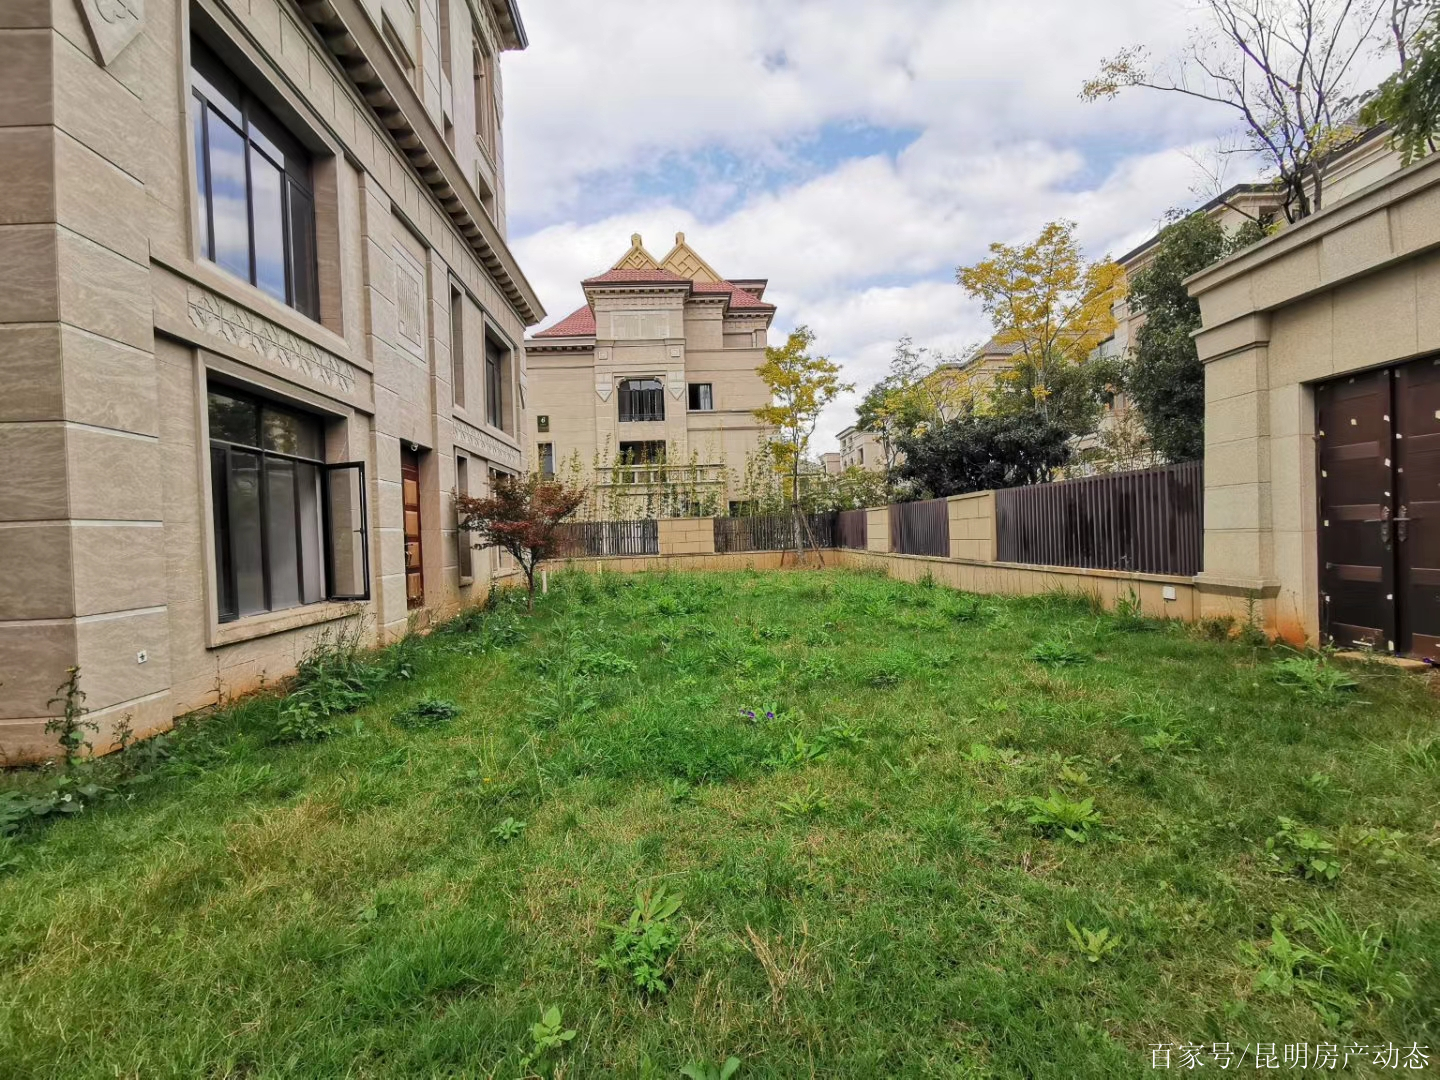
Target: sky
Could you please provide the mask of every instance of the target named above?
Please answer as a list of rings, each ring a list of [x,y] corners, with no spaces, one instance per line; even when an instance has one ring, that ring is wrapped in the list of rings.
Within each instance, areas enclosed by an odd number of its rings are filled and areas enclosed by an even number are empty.
[[[1166,0],[523,0],[529,49],[503,59],[508,216],[510,243],[554,323],[584,302],[579,281],[614,264],[638,231],[653,255],[663,258],[678,231],[724,276],[770,279],[766,298],[777,305],[772,344],[801,323],[817,333],[816,349],[839,363],[857,391],[837,401],[822,419],[811,452],[831,450],[865,389],[881,377],[902,334],[928,349],[962,351],[990,336],[988,320],[955,282],[955,268],[984,258],[990,242],[1022,243],[1052,219],[1074,220],[1088,256],[1118,255],[1151,235],[1168,209],[1195,205],[1209,196],[1201,167],[1233,120],[1226,109],[1140,90],[1106,103],[1081,103],[1078,88],[1118,46],[1139,42],[1161,57],[1184,45],[1194,10]],[[1249,167],[1232,158],[1226,183],[1249,177]]]

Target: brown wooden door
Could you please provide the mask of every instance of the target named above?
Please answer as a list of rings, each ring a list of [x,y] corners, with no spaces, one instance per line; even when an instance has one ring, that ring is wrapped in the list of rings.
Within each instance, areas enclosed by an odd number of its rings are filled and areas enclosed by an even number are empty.
[[[424,587],[423,583],[420,494],[420,468],[418,451],[402,449],[401,460],[403,518],[407,607],[412,609],[422,607],[424,602]]]
[[[1396,642],[1395,566],[1392,529],[1395,504],[1393,479],[1391,406],[1394,372],[1389,369],[1347,377],[1316,387],[1317,419],[1321,625],[1325,636],[1340,645],[1363,645],[1382,652],[1394,650]]]
[[[1396,646],[1401,652],[1440,659],[1440,358],[1430,358],[1409,363],[1397,369],[1395,385],[1397,423],[1394,442],[1396,509],[1392,526],[1397,557],[1396,589],[1399,639]]]

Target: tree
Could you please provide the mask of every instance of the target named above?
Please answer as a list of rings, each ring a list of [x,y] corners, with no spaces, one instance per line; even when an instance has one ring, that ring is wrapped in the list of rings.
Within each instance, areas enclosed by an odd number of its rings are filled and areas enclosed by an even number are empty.
[[[553,555],[558,543],[558,526],[585,501],[586,491],[534,474],[524,478],[501,476],[494,481],[490,494],[478,497],[456,493],[454,497],[460,529],[473,532],[487,545],[494,545],[510,553],[521,567],[527,578],[527,609],[533,610],[535,572],[539,563]]]
[[[932,498],[977,491],[1013,487],[1049,481],[1054,471],[1068,462],[1071,455],[1068,430],[1036,413],[1012,415],[979,415],[968,413],[901,438],[900,443],[906,458],[899,467],[901,477],[911,480]]]
[[[1195,28],[1184,52],[1166,65],[1153,67],[1143,46],[1128,46],[1103,62],[1099,73],[1081,87],[1082,100],[1112,99],[1123,90],[1137,86],[1221,105],[1234,113],[1248,140],[1250,152],[1261,156],[1276,172],[1276,182],[1284,193],[1286,220],[1303,218],[1323,208],[1324,177],[1336,149],[1359,132],[1346,122],[1356,101],[1352,84],[1358,60],[1387,37],[1383,13],[1391,12],[1390,28],[1401,50],[1410,34],[1405,19],[1415,0],[1231,0],[1201,0],[1206,25]]]
[[[840,367],[824,356],[811,356],[808,351],[815,340],[815,334],[803,325],[790,332],[784,347],[766,347],[766,361],[756,370],[771,392],[771,404],[753,411],[755,416],[775,432],[770,444],[777,467],[788,473],[791,481],[790,499],[796,526],[796,551],[804,551],[801,539],[801,468],[821,412],[839,395],[854,390],[854,385],[839,381]]]
[[[867,391],[857,410],[857,429],[877,434],[884,457],[884,474],[887,479],[893,474],[897,462],[898,438],[929,418],[924,386],[930,367],[926,359],[926,349],[914,347],[912,338],[905,336],[897,343],[888,374]]]
[[[1440,133],[1440,5],[1433,5],[1412,39],[1408,33],[1410,13],[1420,5],[1414,0],[1392,0],[1391,32],[1401,59],[1401,70],[1384,81],[1362,110],[1361,119],[1366,124],[1389,123],[1391,140],[1407,165],[1435,150]]]
[[[1114,332],[1116,322],[1112,308],[1125,294],[1124,270],[1109,260],[1085,263],[1075,236],[1074,222],[1060,221],[1047,224],[1035,241],[1019,246],[991,244],[989,258],[956,271],[957,281],[990,317],[998,344],[1020,346],[1012,369],[997,378],[996,403],[1005,412],[1032,410],[1078,435],[1093,430],[1098,409],[1092,377],[1086,367],[1091,352]]]
[[[1130,285],[1131,306],[1146,317],[1137,334],[1133,354],[1125,378],[1125,386],[1143,418],[1156,453],[1169,462],[1196,461],[1204,456],[1204,373],[1192,335],[1201,325],[1199,303],[1186,292],[1185,279],[1264,234],[1260,227],[1249,222],[1229,236],[1212,216],[1199,212],[1173,217],[1161,232],[1148,263],[1133,275]]]

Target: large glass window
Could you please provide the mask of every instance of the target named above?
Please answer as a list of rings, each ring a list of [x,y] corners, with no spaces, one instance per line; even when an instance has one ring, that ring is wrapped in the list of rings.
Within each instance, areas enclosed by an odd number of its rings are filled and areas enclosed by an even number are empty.
[[[309,156],[295,139],[234,78],[199,40],[192,42],[192,121],[195,141],[201,255],[314,319],[318,317],[314,207]]]
[[[619,422],[663,421],[665,417],[664,410],[664,393],[662,383],[657,379],[629,379],[620,381],[618,394],[619,404]]]
[[[220,621],[332,599],[363,599],[369,594],[362,463],[324,464],[322,427],[319,419],[222,386],[208,392],[212,499]]]
[[[714,407],[712,384],[706,383],[690,383],[688,387],[688,403],[690,411],[713,411]]]

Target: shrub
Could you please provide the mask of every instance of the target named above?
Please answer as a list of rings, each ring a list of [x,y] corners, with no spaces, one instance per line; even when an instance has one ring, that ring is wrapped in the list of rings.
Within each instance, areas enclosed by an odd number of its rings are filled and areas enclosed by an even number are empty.
[[[1297,655],[1279,659],[1271,666],[1271,675],[1275,682],[1290,689],[1298,696],[1320,703],[1332,703],[1340,700],[1342,692],[1355,690],[1358,686],[1357,681],[1341,670],[1325,662],[1323,657]]]

